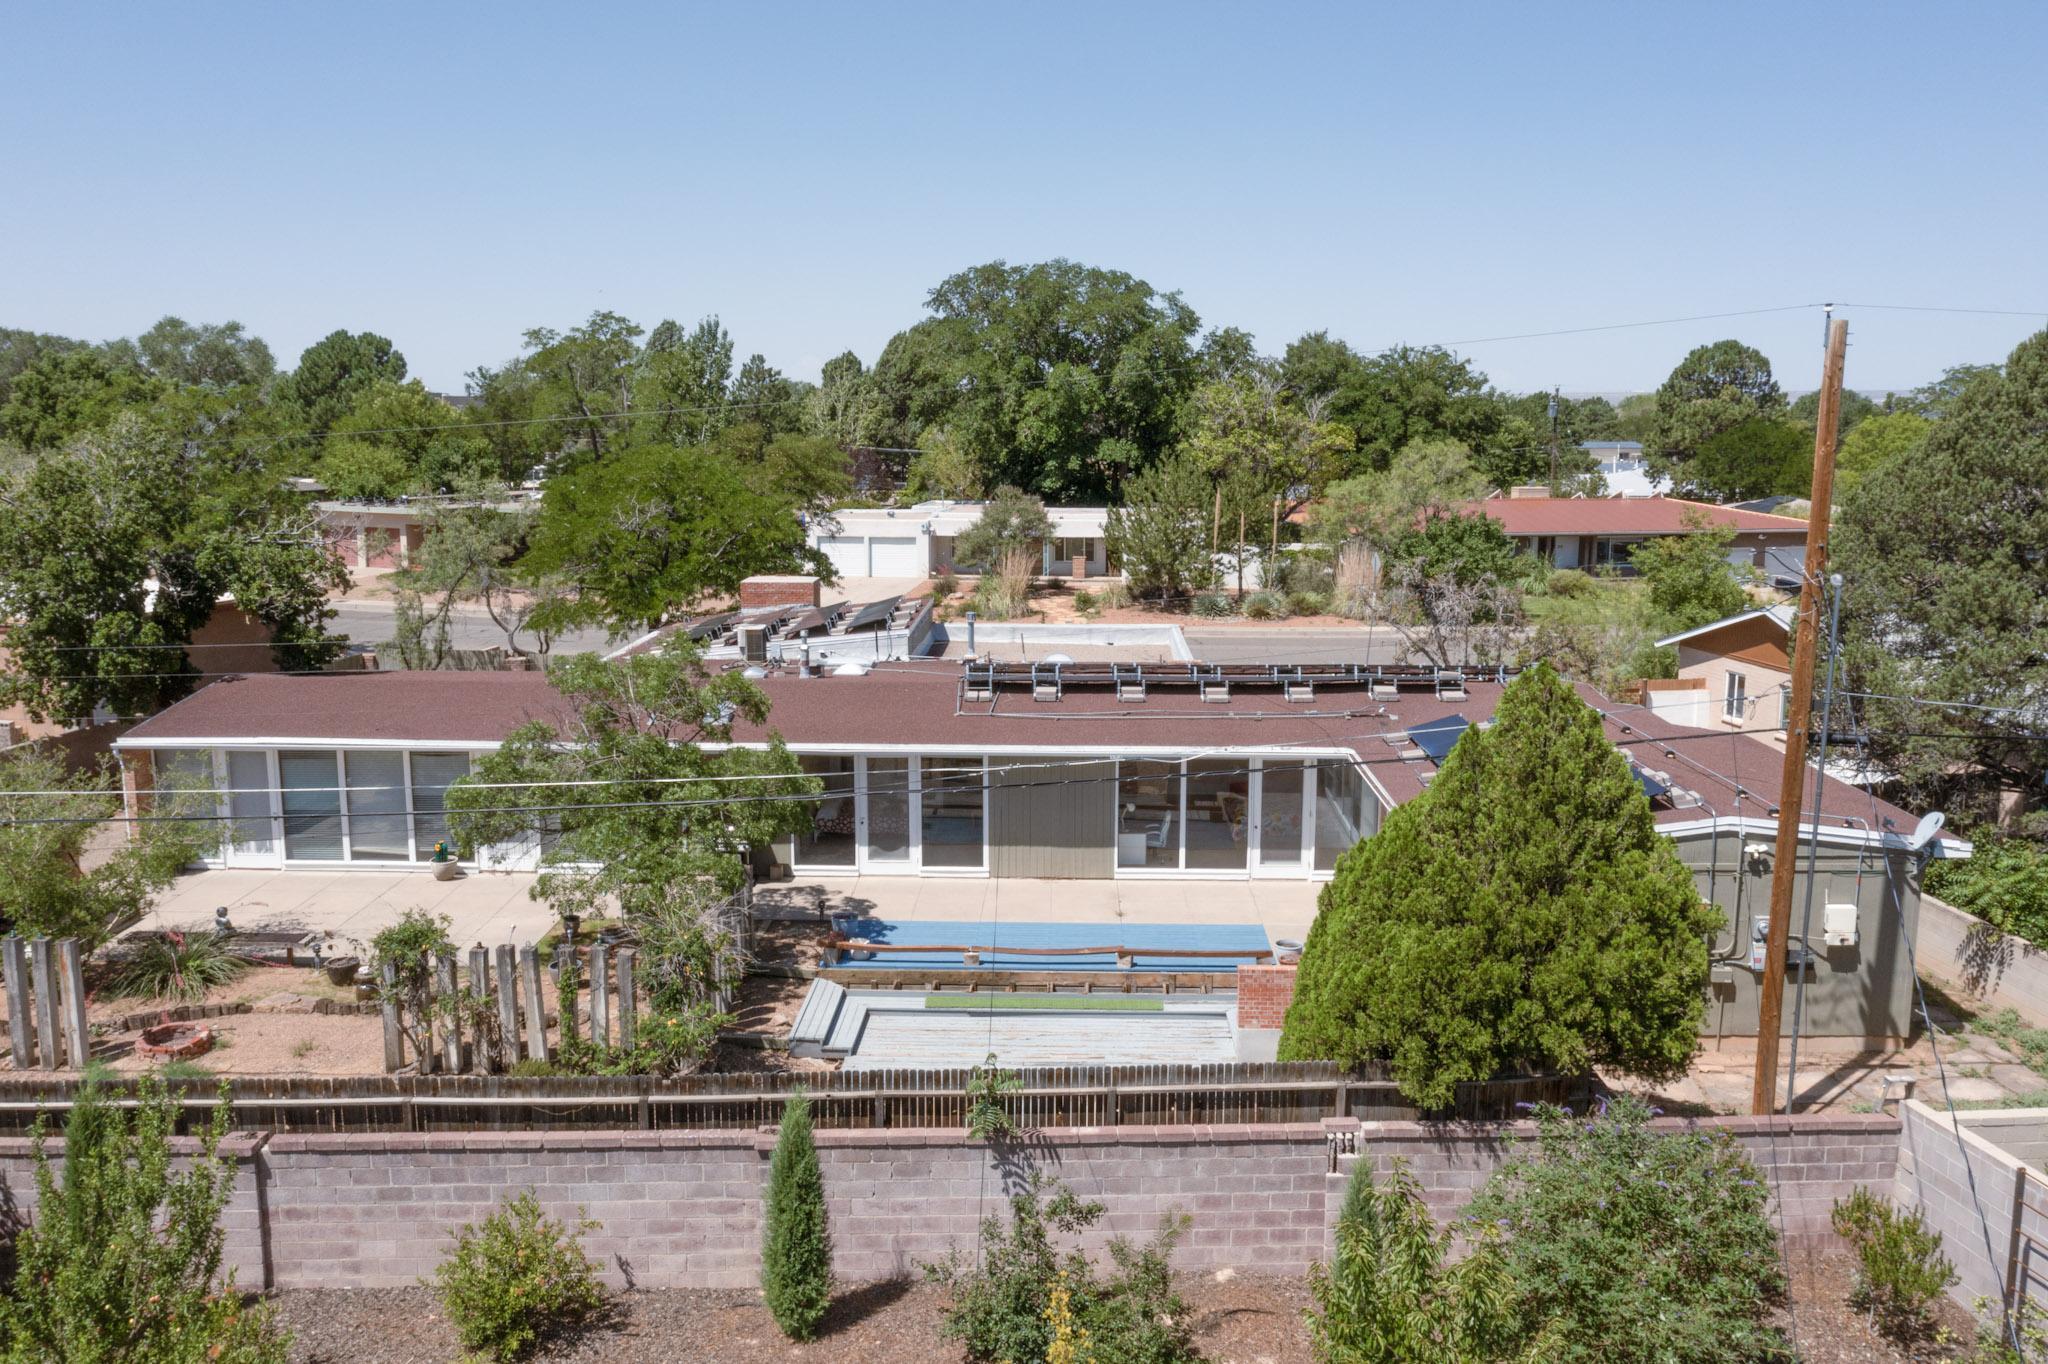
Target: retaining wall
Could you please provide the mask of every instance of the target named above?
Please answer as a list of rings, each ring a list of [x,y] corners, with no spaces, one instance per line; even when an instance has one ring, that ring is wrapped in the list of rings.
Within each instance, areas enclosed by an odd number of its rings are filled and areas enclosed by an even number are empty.
[[[2048,1306],[2048,1258],[2037,1247],[2048,1246],[2048,1184],[2037,1165],[2048,1152],[2048,1109],[1974,1110],[1950,1116],[1916,1099],[1902,1105],[1903,1126],[1893,1199],[1900,1207],[1920,1207],[1929,1226],[1943,1235],[1943,1251],[1954,1263],[1960,1280],[1950,1295],[1965,1304],[1981,1297],[2002,1301],[2016,1259],[2019,1267],[2018,1283],[2037,1306]]]
[[[761,1203],[774,1133],[742,1130],[361,1135],[259,1134],[231,1139],[238,1180],[228,1215],[228,1259],[247,1288],[408,1286],[434,1269],[461,1223],[478,1221],[510,1195],[530,1188],[553,1216],[599,1220],[585,1244],[616,1285],[746,1288],[758,1281]],[[916,1274],[919,1263],[971,1248],[978,1224],[1039,1170],[1108,1207],[1094,1244],[1120,1233],[1142,1239],[1175,1209],[1192,1218],[1174,1262],[1194,1272],[1224,1268],[1294,1277],[1326,1252],[1346,1177],[1361,1159],[1382,1173],[1398,1158],[1407,1161],[1439,1216],[1458,1212],[1518,1141],[1534,1134],[1531,1124],[1455,1125],[1335,1120],[1299,1124],[1051,1129],[998,1149],[951,1130],[824,1130],[817,1133],[840,1279],[859,1282]],[[1838,1118],[1710,1119],[1702,1125],[1729,1130],[1777,1177],[1788,1241],[1801,1246],[1829,1239],[1828,1209],[1856,1183],[1891,1185],[1897,1160],[1899,1120],[1873,1115]],[[0,1138],[0,1178],[20,1209],[34,1207],[28,1141]]]
[[[2048,1026],[2048,950],[1993,928],[1990,924],[1923,893],[1916,955],[1920,971],[1954,991],[1967,1002],[1984,1008],[2014,1008],[2033,1026]]]

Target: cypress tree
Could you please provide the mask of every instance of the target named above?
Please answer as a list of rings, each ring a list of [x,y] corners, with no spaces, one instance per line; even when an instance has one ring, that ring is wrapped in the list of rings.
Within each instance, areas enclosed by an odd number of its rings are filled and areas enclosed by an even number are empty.
[[[794,1341],[812,1340],[830,1304],[830,1242],[823,1188],[807,1097],[800,1089],[787,1101],[772,1159],[766,1196],[762,1280],[767,1306],[782,1332]]]
[[[1468,729],[1425,793],[1392,813],[1379,833],[1346,853],[1321,898],[1281,1040],[1281,1059],[1385,1060],[1406,1097],[1430,1109],[1449,1105],[1456,1086],[1524,1065],[1575,1074],[1606,1065],[1654,1079],[1680,1074],[1695,1052],[1708,972],[1706,937],[1716,923],[1670,841],[1657,831],[1646,799],[1627,762],[1606,738],[1596,714],[1553,671],[1539,664],[1506,688],[1490,729]]]

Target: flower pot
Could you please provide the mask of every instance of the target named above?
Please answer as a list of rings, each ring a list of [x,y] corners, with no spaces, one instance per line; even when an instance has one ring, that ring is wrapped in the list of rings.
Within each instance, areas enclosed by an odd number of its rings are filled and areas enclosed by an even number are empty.
[[[436,861],[431,864],[433,878],[438,881],[451,881],[461,875],[460,864],[451,858],[445,861]]]
[[[360,968],[360,960],[352,955],[326,960],[323,965],[329,981],[336,986],[348,986],[356,981]]]

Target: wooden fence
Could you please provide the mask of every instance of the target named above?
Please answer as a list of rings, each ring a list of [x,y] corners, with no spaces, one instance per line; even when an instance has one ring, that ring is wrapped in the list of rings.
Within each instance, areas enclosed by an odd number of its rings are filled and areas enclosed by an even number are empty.
[[[437,1075],[318,1079],[248,1077],[226,1081],[235,1127],[300,1132],[493,1131],[547,1129],[750,1129],[778,1122],[785,1097],[800,1087],[810,1096],[816,1123],[831,1128],[964,1128],[970,1072],[962,1070],[881,1071],[800,1074],[707,1074],[667,1079]],[[1019,1085],[1001,1100],[1014,1121],[1026,1130],[1049,1127],[1310,1122],[1343,1115],[1368,1120],[1435,1118],[1477,1121],[1523,1117],[1522,1104],[1545,1102],[1582,1106],[1593,1093],[1587,1078],[1532,1076],[1460,1085],[1451,1111],[1425,1114],[1384,1077],[1325,1063],[1239,1063],[1231,1064],[1044,1068],[1015,1072]],[[74,1081],[0,1076],[0,1131],[25,1131],[40,1110],[60,1112],[72,1101]],[[218,1084],[201,1082],[180,1091],[194,1121],[217,1101]]]
[[[0,939],[0,974],[4,974],[8,1020],[9,1062],[16,1070],[39,1065],[43,1070],[55,1070],[68,1063],[71,1068],[82,1068],[89,1055],[81,945],[77,939],[22,938],[13,934]]]

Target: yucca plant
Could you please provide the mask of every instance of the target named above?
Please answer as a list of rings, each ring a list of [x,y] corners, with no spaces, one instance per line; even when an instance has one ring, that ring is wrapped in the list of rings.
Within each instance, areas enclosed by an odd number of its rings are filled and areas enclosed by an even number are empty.
[[[157,938],[145,940],[137,950],[115,967],[108,989],[114,996],[190,1002],[201,999],[210,989],[237,981],[250,967],[250,961],[232,950],[226,937],[214,931],[187,934],[172,930]]]

